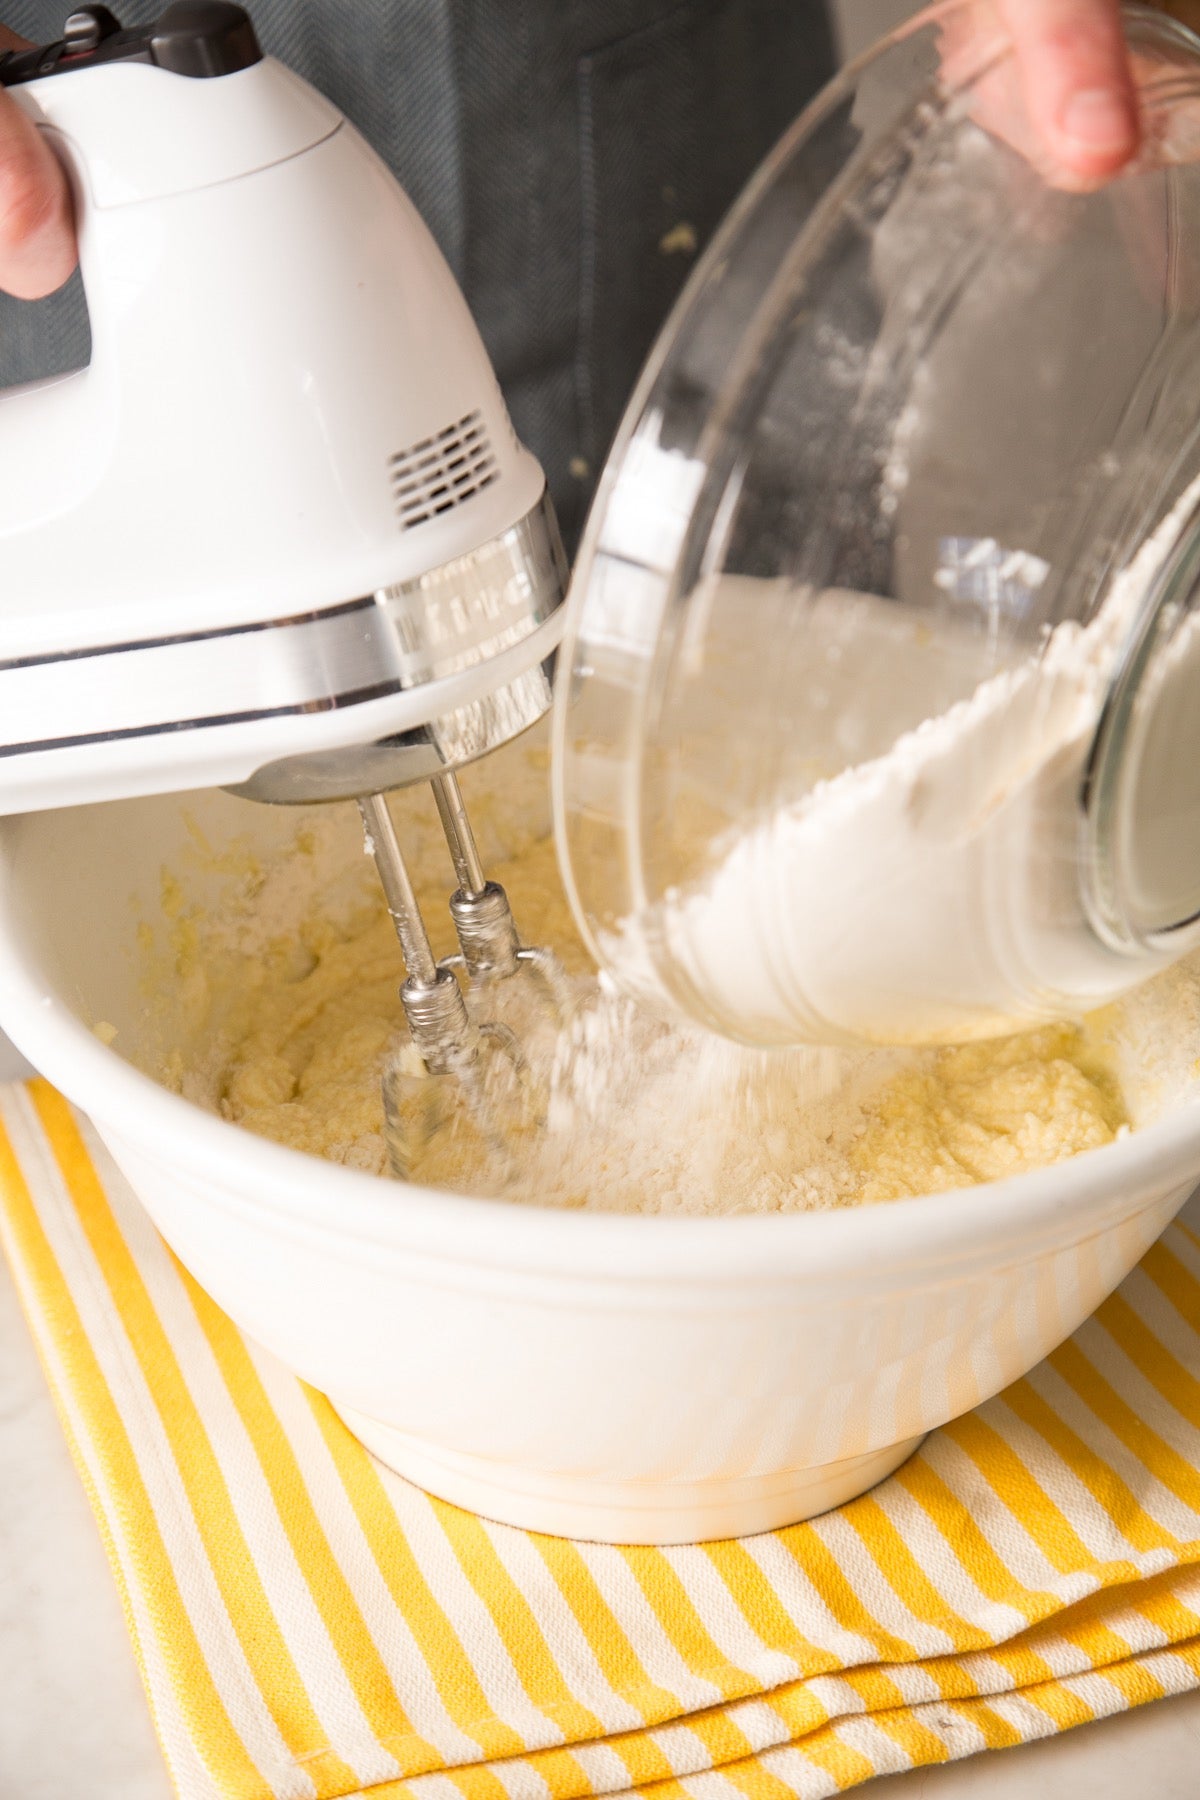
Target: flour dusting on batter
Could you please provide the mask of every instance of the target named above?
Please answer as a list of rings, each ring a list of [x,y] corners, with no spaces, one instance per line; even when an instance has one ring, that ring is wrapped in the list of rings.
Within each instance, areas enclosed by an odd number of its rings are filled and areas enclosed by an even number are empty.
[[[555,947],[572,977],[575,1006],[558,1031],[543,1022],[525,1043],[545,1096],[546,1129],[514,1134],[515,1175],[504,1197],[534,1205],[679,1214],[792,1211],[873,1203],[1018,1174],[1109,1141],[1125,1124],[1109,1029],[1063,1025],[959,1050],[750,1050],[655,1019],[595,977],[576,937],[547,833],[513,826],[527,785],[529,819],[541,813],[542,758],[526,749],[463,786],[480,835],[515,844],[517,854],[488,868],[507,887],[524,938]],[[379,1077],[407,1033],[396,992],[402,972],[392,927],[365,862],[347,857],[355,825],[328,817],[301,829],[294,852],[266,870],[232,860],[229,904],[205,915],[180,906],[181,879],[170,886],[179,984],[204,973],[204,1025],[161,1075],[234,1122],[285,1145],[374,1173],[386,1172]],[[407,794],[392,801],[439,955],[454,948],[444,902],[453,883],[428,796]],[[475,1193],[495,1192],[494,1165],[453,1134],[434,1143],[418,1175],[429,1183]]]

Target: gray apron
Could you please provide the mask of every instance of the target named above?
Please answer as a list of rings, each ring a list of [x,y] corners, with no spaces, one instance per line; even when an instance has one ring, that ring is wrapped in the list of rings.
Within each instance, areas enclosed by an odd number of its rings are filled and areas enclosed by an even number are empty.
[[[706,239],[758,161],[833,69],[831,35],[822,0],[249,0],[261,43],[331,97],[394,169],[446,253],[483,333],[519,433],[545,466],[568,544],[573,547],[606,448],[652,338]],[[0,295],[0,385],[81,366],[89,357],[86,316],[77,278],[57,296],[31,305]],[[1,0],[3,23],[37,42],[57,37],[69,0]],[[112,0],[124,23],[155,17],[166,0]]]

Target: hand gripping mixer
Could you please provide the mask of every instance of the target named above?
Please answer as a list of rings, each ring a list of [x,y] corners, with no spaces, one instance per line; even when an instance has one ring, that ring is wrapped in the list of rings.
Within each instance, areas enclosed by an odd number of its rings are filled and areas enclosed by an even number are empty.
[[[560,635],[565,565],[541,468],[516,439],[478,331],[434,241],[388,170],[329,101],[261,51],[245,12],[216,0],[183,0],[150,25],[127,30],[101,5],[72,13],[58,42],[0,56],[0,81],[46,134],[72,178],[93,350],[87,369],[0,395],[0,811],[11,812],[214,784],[264,802],[358,800],[404,956],[403,1008],[431,1086],[418,1110],[424,1131],[461,1095],[480,1113],[484,1062],[499,1049],[521,1067],[510,1031],[475,1020],[453,969],[435,961],[383,795],[396,786],[431,781],[460,883],[450,903],[468,985],[495,983],[527,970],[554,999],[554,959],[521,947],[503,889],[485,878],[454,772],[533,724],[550,703],[549,662]],[[384,1080],[393,1168],[407,1173],[415,1141],[397,1068]]]

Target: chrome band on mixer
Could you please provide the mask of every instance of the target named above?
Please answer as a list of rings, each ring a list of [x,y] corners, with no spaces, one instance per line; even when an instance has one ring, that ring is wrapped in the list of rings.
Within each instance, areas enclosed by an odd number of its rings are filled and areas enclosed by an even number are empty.
[[[535,508],[508,531],[419,581],[400,584],[314,612],[255,623],[0,661],[0,758],[118,739],[216,727],[285,715],[337,710],[442,680],[489,660],[531,636],[556,611],[565,587],[566,569],[548,498],[544,495]],[[535,671],[528,692],[510,695],[507,720],[500,718],[501,696],[490,696],[487,719],[472,705],[446,716],[444,737],[464,761],[484,751],[515,718],[538,717],[548,703],[548,682]],[[425,630],[418,625],[422,582],[432,584]],[[220,694],[220,708],[204,709],[203,696]]]
[[[381,589],[374,595],[375,617],[386,622],[388,665],[395,670],[395,691],[415,691],[434,684],[467,679],[475,669],[489,669],[547,626],[562,604],[568,572],[550,500],[545,493],[536,507],[508,530],[470,552],[409,581]],[[367,741],[267,762],[232,790],[250,799],[288,804],[348,798],[432,778],[476,760],[534,724],[548,710],[552,696],[549,662],[538,662],[497,681],[462,704],[431,713],[410,729]]]
[[[553,515],[544,496],[540,505],[506,531],[472,551],[416,577],[378,590],[373,598],[383,610],[394,636],[400,683],[408,689],[481,664],[529,635],[558,605],[566,586],[567,568]]]
[[[313,613],[252,624],[0,661],[0,758],[171,731],[200,729],[284,714],[336,709],[400,690],[388,643],[386,617],[369,594]],[[210,691],[221,695],[220,710],[199,710],[197,698]],[[248,656],[248,639],[253,636],[262,655]]]

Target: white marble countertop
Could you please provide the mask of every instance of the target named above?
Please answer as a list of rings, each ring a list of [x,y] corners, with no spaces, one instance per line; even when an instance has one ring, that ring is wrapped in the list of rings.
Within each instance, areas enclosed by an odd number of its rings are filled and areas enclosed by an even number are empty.
[[[172,1790],[149,1717],[116,1591],[89,1507],[66,1446],[6,1268],[0,1259],[0,1645],[0,1800],[170,1800]],[[1037,1745],[866,1784],[872,1800],[1024,1800],[1051,1794],[1064,1800],[1195,1800],[1200,1791],[1200,1696],[1198,1691]],[[19,1063],[0,1039],[0,1080],[22,1072]],[[1189,1205],[1200,1226],[1200,1200]]]

